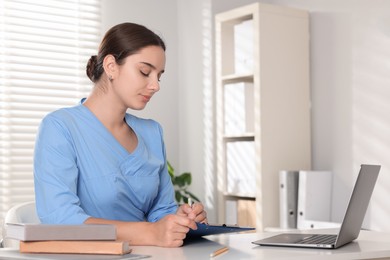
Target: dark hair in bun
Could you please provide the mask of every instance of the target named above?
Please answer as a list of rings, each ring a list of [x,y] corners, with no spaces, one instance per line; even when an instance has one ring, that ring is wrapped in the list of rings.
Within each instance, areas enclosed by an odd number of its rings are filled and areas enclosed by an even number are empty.
[[[100,78],[104,71],[103,65],[103,61],[106,56],[110,54],[114,56],[118,65],[123,64],[125,58],[137,52],[143,48],[149,46],[160,46],[165,52],[166,48],[164,41],[156,34],[144,26],[133,23],[123,23],[115,26],[108,30],[101,43],[99,48],[98,55],[91,56],[86,67],[86,73],[92,82],[96,83]]]

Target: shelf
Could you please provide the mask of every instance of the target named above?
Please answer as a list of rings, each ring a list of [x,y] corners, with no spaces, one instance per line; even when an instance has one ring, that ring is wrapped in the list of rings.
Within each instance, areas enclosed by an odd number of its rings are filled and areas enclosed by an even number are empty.
[[[289,169],[311,169],[310,134],[310,100],[309,77],[309,17],[307,11],[276,5],[255,3],[217,14],[215,18],[215,66],[217,175],[218,203],[218,221],[222,223],[230,222],[256,226],[259,230],[269,226],[278,226],[279,208],[279,171]]]
[[[245,133],[247,134],[237,135],[224,135],[223,138],[226,141],[254,141],[254,133]]]
[[[247,73],[243,74],[231,74],[222,76],[221,81],[222,79],[223,84],[232,83],[244,82],[248,82],[253,83],[254,74],[252,73]]]
[[[251,195],[245,194],[233,194],[225,192],[224,195],[226,199],[233,200],[256,200],[256,197]]]

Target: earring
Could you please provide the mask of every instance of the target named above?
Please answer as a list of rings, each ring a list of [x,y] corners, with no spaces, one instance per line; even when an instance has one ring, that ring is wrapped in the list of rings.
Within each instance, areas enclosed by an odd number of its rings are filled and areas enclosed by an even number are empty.
[[[110,75],[108,76],[110,81],[114,80],[113,79],[112,75]]]

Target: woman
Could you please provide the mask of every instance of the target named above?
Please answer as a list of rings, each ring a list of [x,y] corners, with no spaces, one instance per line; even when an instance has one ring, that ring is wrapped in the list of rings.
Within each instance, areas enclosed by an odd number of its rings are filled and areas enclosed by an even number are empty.
[[[174,199],[174,191],[167,169],[165,149],[161,127],[156,121],[142,119],[127,113],[127,109],[142,110],[160,88],[159,81],[165,67],[165,44],[159,36],[143,26],[131,23],[124,23],[115,26],[107,32],[100,45],[98,55],[90,58],[87,67],[87,75],[95,85],[88,99],[83,99],[79,105],[52,112],[43,119],[37,136],[34,159],[34,173],[37,213],[42,223],[68,224],[97,223],[115,224],[117,228],[118,239],[128,241],[133,245],[152,245],[170,247],[181,246],[189,229],[196,229],[196,222],[206,222],[207,218],[202,204],[198,203],[192,206],[184,205],[178,207]]]

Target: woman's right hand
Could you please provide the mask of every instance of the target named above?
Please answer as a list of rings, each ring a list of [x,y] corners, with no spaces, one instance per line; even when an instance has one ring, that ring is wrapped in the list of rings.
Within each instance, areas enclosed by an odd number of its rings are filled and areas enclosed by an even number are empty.
[[[144,221],[138,222],[131,222],[111,220],[90,217],[85,222],[85,224],[111,224],[116,225],[117,233],[117,239],[123,241],[128,241],[132,245],[142,245],[168,247],[178,247],[182,246],[187,233],[191,229],[197,229],[197,226],[194,220],[187,217],[175,214],[171,214],[164,217],[156,222],[148,222]]]
[[[186,235],[190,229],[197,229],[195,221],[190,219],[190,218],[178,215],[172,214],[173,215],[168,215],[156,222],[152,224],[155,235],[156,236],[152,236],[156,239],[154,243],[158,246],[167,247],[179,247],[183,245],[183,240],[185,239]]]

